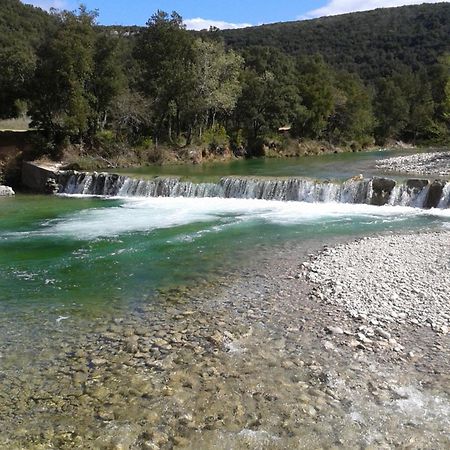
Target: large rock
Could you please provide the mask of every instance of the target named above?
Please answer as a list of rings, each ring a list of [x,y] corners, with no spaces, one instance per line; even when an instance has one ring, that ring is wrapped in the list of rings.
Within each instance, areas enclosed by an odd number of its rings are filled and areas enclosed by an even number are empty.
[[[48,167],[31,162],[24,162],[22,168],[22,185],[35,192],[48,194],[58,191],[55,185],[55,181],[58,177],[56,168]]]
[[[446,183],[445,181],[441,180],[435,180],[430,186],[427,197],[425,201],[424,207],[427,208],[433,208],[437,207],[440,201],[442,195],[443,189]]]
[[[418,193],[422,191],[429,183],[429,181],[425,179],[409,179],[406,181],[406,185],[409,191],[412,192]]]
[[[372,189],[373,191],[371,201],[371,205],[381,206],[387,204],[392,191],[396,184],[395,180],[384,178],[376,178],[376,177],[372,179]]]
[[[15,193],[11,187],[7,186],[0,185],[0,197],[4,197],[11,196],[15,195]]]

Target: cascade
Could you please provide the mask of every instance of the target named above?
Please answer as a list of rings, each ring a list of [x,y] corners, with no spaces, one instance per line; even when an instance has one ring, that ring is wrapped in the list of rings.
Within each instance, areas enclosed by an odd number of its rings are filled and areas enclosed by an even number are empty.
[[[278,179],[268,179],[245,177],[228,177],[220,179],[218,183],[196,183],[171,177],[160,177],[148,180],[136,179],[110,173],[83,173],[72,171],[63,171],[58,174],[59,194],[132,197],[211,197],[276,200],[283,201],[356,203],[378,205],[397,205],[424,208],[448,208],[450,204],[450,183],[443,180],[430,181],[419,179],[412,179],[399,183],[391,179],[354,177],[342,183],[336,183],[329,181],[321,181],[304,178]]]

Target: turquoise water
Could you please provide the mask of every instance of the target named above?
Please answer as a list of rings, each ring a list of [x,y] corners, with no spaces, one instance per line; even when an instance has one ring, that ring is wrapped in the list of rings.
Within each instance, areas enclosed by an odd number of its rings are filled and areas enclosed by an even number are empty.
[[[413,150],[400,149],[402,150],[380,150],[368,152],[331,154],[318,156],[273,159],[261,158],[245,160],[240,160],[224,163],[208,163],[197,165],[152,166],[136,168],[116,169],[111,170],[112,172],[141,177],[164,176],[177,176],[198,181],[215,180],[221,177],[233,175],[238,176],[301,177],[308,177],[320,179],[333,179],[344,180],[360,174],[368,177],[386,174],[375,167],[377,161],[396,156],[402,156],[417,153],[417,149]]]
[[[326,241],[336,236],[361,235],[384,231],[440,227],[450,223],[449,211],[429,211],[397,207],[372,207],[367,205],[313,204],[251,200],[178,198],[115,199],[19,196],[11,199],[2,199],[0,211],[0,311],[7,316],[20,311],[50,310],[55,309],[65,316],[75,311],[88,313],[109,308],[133,308],[141,302],[147,302],[158,289],[188,284],[245,266],[246,261],[259,251],[286,242]]]

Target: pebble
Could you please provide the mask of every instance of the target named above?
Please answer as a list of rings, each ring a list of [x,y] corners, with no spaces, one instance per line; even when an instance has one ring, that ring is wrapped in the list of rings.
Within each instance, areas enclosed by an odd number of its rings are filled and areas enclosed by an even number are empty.
[[[390,333],[386,331],[381,328],[376,328],[375,331],[376,334],[384,339],[388,340],[392,337]]]
[[[329,326],[325,328],[325,331],[329,334],[335,334],[340,335],[344,334],[344,330],[342,328],[335,326]]]

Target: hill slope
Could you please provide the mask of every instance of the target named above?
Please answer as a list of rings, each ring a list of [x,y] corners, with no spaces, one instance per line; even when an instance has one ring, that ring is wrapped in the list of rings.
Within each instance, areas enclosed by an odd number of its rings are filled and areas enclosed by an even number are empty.
[[[51,16],[41,9],[28,5],[23,4],[18,0],[1,0],[0,11],[0,48],[2,47],[20,43],[35,47],[40,43],[52,21]]]
[[[367,12],[354,13],[311,20],[273,24],[235,30],[224,30],[219,33],[232,48],[241,49],[253,45],[274,46],[291,55],[306,54],[321,54],[332,66],[359,73],[366,80],[388,75],[403,65],[416,69],[435,63],[438,57],[450,50],[450,3],[438,3],[380,9]]]

